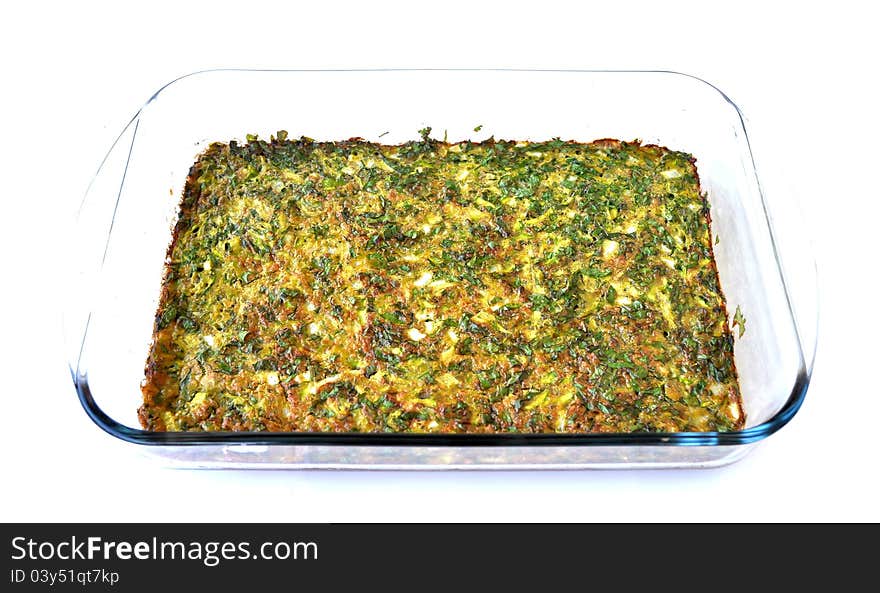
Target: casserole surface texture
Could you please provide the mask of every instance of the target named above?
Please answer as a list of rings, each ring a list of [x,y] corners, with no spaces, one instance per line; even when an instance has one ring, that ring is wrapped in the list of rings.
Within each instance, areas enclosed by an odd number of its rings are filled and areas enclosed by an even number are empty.
[[[248,136],[248,143],[211,144],[190,170],[168,255],[139,413],[142,426],[152,431],[539,432],[729,431],[744,427],[731,333],[713,256],[708,204],[690,154],[609,139],[591,143],[494,141],[449,143],[431,139],[426,128],[421,140],[393,146],[354,140],[335,142],[289,140],[283,131],[269,141]]]

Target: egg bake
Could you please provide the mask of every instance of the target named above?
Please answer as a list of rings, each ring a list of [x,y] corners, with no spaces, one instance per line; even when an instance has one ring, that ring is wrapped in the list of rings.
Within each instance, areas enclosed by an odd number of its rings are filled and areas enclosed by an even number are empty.
[[[541,432],[727,431],[742,428],[745,420],[734,361],[733,342],[714,259],[709,207],[691,155],[637,142],[601,140],[586,144],[569,141],[437,141],[424,129],[419,140],[392,146],[356,139],[334,142],[289,139],[284,131],[267,141],[249,135],[247,143],[214,143],[200,155],[189,172],[169,250],[142,390],[141,425],[152,431]]]

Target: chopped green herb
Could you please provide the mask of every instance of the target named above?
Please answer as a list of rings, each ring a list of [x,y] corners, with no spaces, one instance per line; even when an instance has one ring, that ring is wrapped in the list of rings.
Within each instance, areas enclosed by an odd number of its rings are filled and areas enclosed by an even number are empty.
[[[141,423],[148,430],[234,430],[384,432],[602,432],[734,430],[744,425],[733,352],[733,327],[743,334],[746,322],[738,306],[729,328],[712,255],[707,199],[700,189],[692,156],[660,147],[606,140],[584,145],[555,138],[545,142],[463,141],[434,140],[425,126],[417,140],[394,146],[361,141],[319,142],[278,132],[267,141],[248,134],[246,143],[212,144],[194,163],[182,196],[147,365]]]
[[[741,337],[745,334],[745,325],[746,321],[743,315],[739,305],[738,305],[735,311],[731,327],[738,327],[738,336]]]

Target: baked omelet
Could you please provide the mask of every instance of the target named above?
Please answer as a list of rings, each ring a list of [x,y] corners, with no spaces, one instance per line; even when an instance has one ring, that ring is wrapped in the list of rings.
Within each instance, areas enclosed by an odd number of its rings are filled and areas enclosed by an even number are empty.
[[[728,431],[742,428],[745,420],[734,361],[733,342],[715,263],[707,197],[701,191],[694,158],[683,152],[618,140],[521,142],[496,140],[450,143],[431,139],[427,128],[418,141],[388,146],[359,139],[335,142],[289,139],[284,131],[267,141],[249,135],[247,143],[214,143],[198,157],[189,174],[169,250],[139,412],[142,427],[155,431],[305,431],[457,433],[540,432]]]

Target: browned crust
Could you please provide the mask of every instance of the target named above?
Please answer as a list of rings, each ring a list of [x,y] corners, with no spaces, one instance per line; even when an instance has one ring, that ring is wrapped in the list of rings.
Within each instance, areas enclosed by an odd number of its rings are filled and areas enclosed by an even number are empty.
[[[709,244],[710,259],[712,270],[718,280],[718,292],[721,297],[720,304],[727,331],[733,339],[733,334],[727,309],[727,303],[717,266],[717,261],[714,250],[714,242],[710,231]],[[702,184],[696,164],[696,159],[692,155],[689,159],[691,166],[692,172],[696,180],[699,193],[703,198],[707,206],[704,210],[707,227],[711,232],[713,228],[710,209],[707,194],[703,191]],[[741,391],[728,393],[728,397],[737,405],[739,416],[736,427],[739,431],[745,426],[746,412],[743,404]],[[736,357],[732,355],[731,360],[732,369],[735,380],[739,385],[739,375],[736,363]]]

